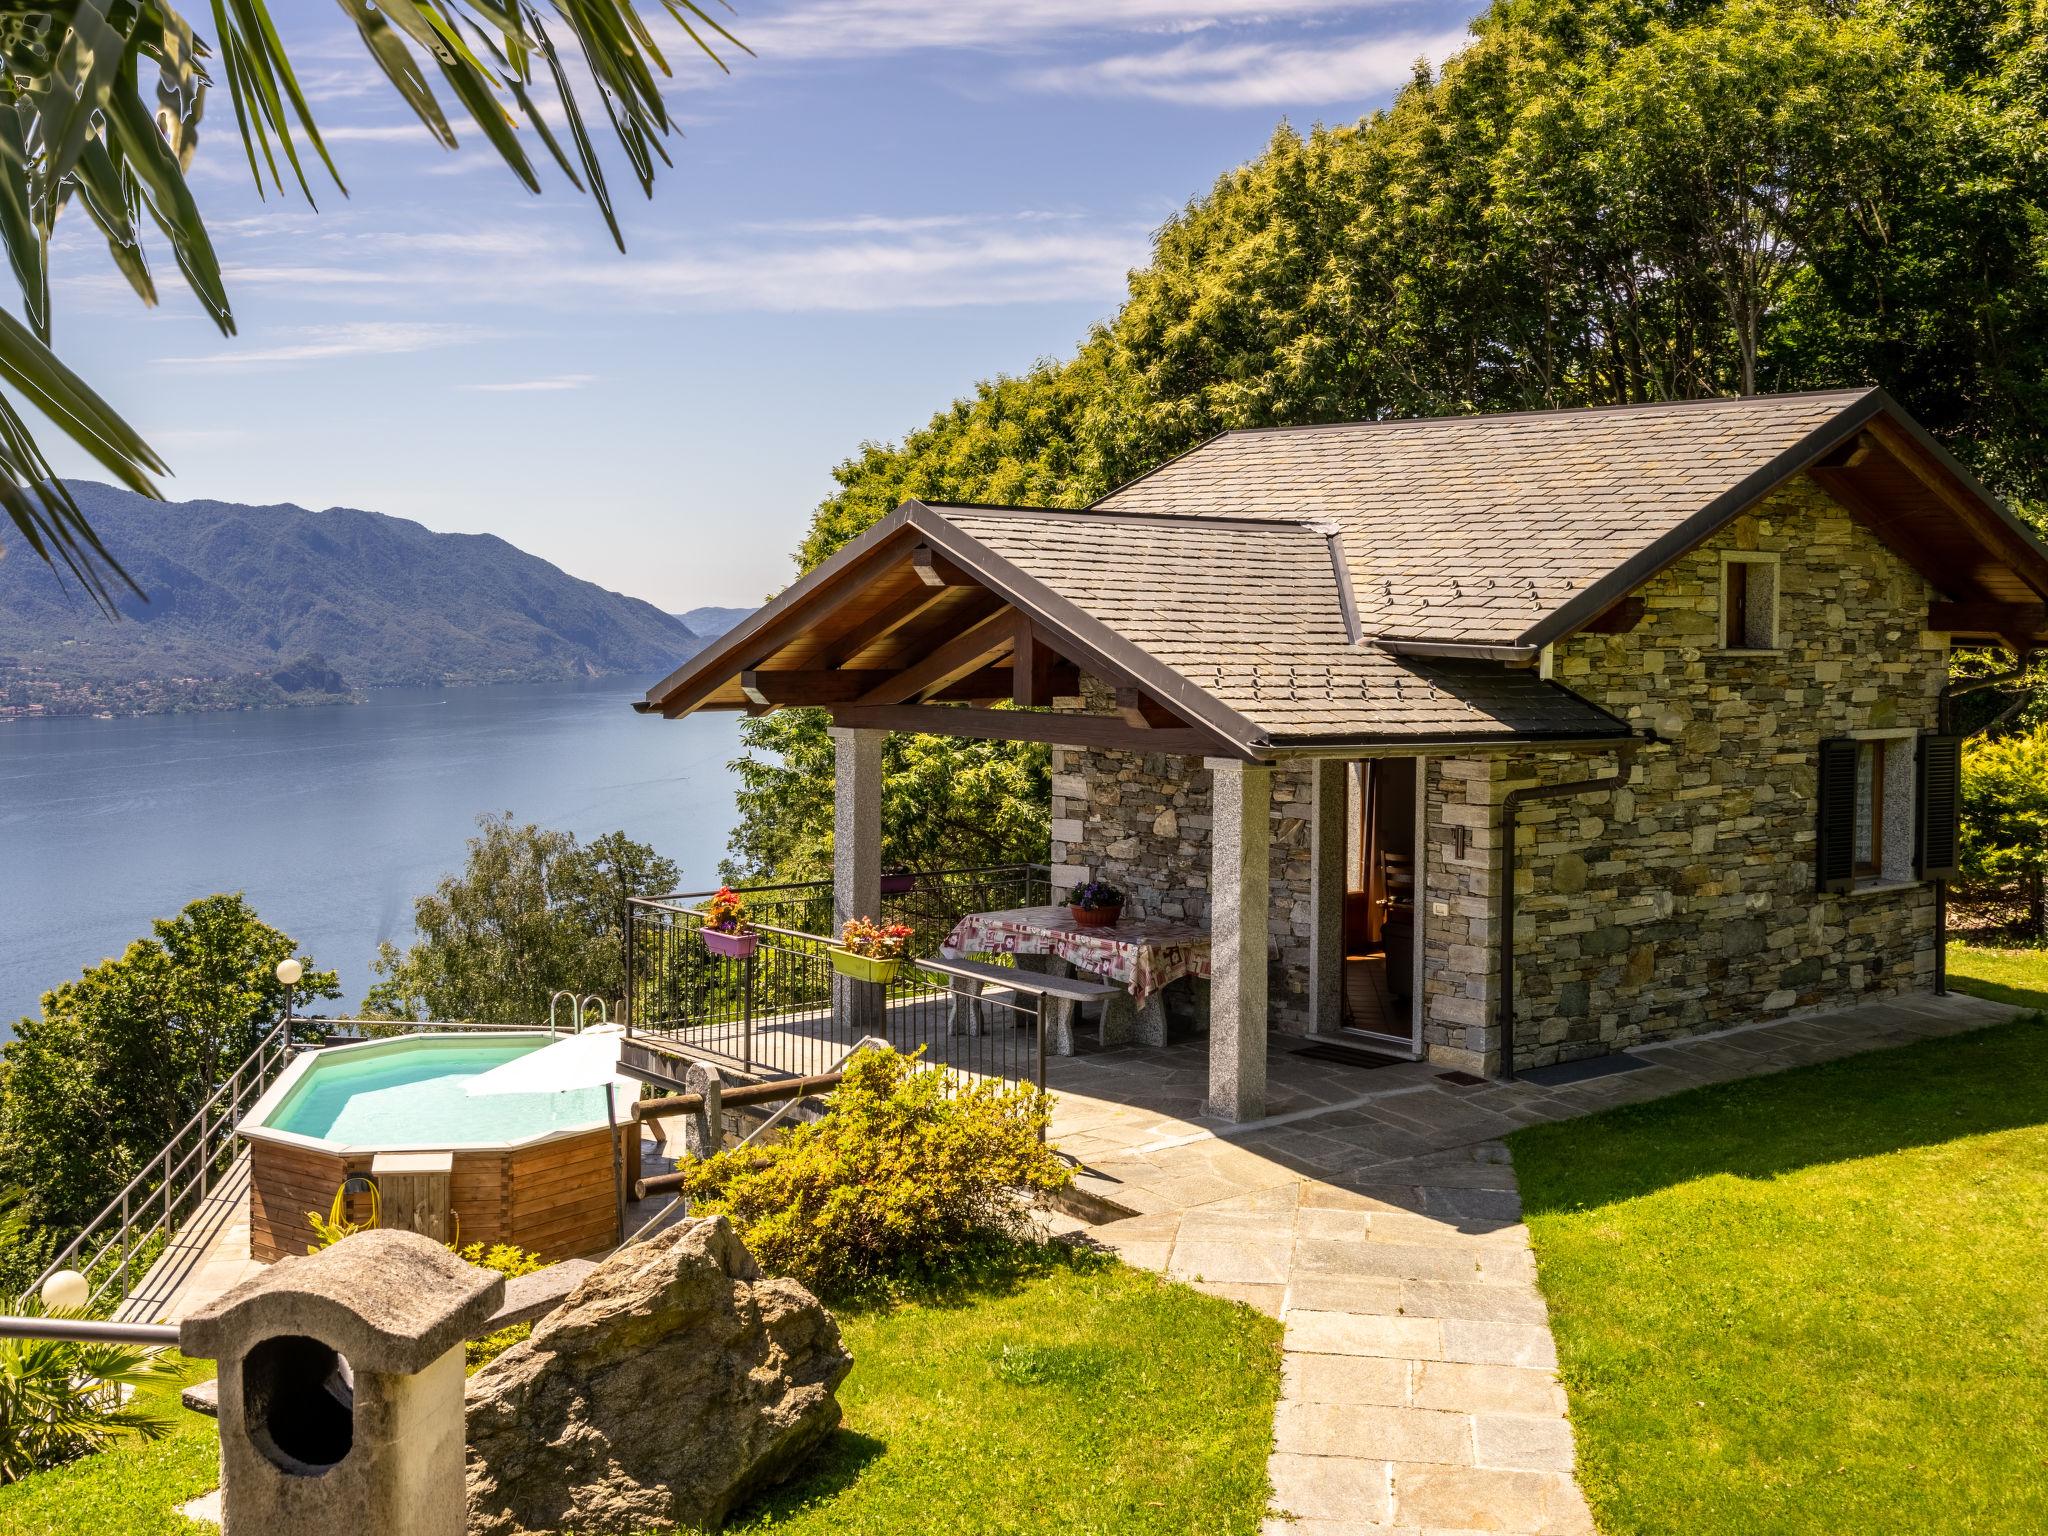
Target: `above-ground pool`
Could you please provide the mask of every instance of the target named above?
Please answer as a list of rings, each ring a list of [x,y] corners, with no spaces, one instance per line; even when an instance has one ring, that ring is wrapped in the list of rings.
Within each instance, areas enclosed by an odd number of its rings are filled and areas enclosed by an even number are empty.
[[[291,1064],[238,1127],[251,1149],[251,1255],[264,1262],[305,1251],[314,1240],[310,1213],[326,1216],[346,1180],[358,1176],[392,1178],[401,1154],[446,1154],[446,1185],[434,1185],[435,1235],[463,1243],[509,1243],[553,1259],[601,1250],[618,1241],[614,1176],[604,1089],[595,1087],[548,1093],[470,1095],[464,1088],[473,1078],[552,1043],[538,1032],[408,1036],[306,1052]],[[402,1200],[380,1199],[385,1225],[410,1224],[416,1171]],[[618,1134],[627,1181],[637,1176],[638,1128],[629,1118]],[[350,1220],[367,1221],[373,1212],[368,1193],[356,1193],[344,1202]],[[443,1204],[449,1230],[438,1229]]]

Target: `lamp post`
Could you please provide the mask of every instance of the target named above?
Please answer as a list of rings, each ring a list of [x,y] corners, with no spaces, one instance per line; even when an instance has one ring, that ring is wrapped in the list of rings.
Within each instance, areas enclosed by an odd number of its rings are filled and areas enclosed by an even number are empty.
[[[295,991],[304,974],[304,964],[295,957],[288,957],[277,964],[275,971],[276,979],[286,987],[284,1024],[284,1044],[288,1051],[292,1043],[292,1025]]]

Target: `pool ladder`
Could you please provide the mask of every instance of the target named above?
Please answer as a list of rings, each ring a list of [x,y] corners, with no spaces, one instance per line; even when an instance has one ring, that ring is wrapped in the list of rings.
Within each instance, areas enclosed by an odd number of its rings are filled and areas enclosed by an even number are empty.
[[[565,1001],[571,1007],[572,1033],[580,1033],[588,1024],[608,1025],[611,1021],[608,1000],[597,994],[579,995],[567,990],[560,990],[551,994],[548,1026],[551,1035],[561,1033],[558,1021],[559,1008]],[[589,1017],[592,1009],[596,1011],[595,1021]]]

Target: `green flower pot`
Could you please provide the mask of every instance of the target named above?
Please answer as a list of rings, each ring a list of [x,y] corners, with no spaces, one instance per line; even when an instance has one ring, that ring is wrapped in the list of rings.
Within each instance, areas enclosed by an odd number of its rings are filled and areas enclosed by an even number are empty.
[[[878,958],[859,955],[845,949],[834,947],[828,951],[835,970],[851,978],[885,985],[894,979],[905,962],[902,957]]]

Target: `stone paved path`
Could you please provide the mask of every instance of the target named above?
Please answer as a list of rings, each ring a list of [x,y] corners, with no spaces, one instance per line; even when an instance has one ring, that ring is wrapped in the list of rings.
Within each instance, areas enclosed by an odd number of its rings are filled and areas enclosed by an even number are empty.
[[[2013,1009],[1953,994],[1888,1002],[1637,1050],[1651,1067],[1553,1090],[1522,1083],[1455,1087],[1421,1063],[1361,1072],[1274,1055],[1274,1117],[1239,1128],[1184,1113],[1199,1106],[1201,1045],[1108,1053],[1061,1064],[1053,1134],[1064,1152],[1083,1157],[1082,1195],[1138,1213],[1094,1222],[1089,1234],[1133,1263],[1261,1308],[1284,1322],[1283,1384],[1269,1468],[1275,1500],[1268,1536],[1465,1536],[1572,1536],[1594,1530],[1573,1474],[1573,1438],[1504,1132],[1680,1090],[2002,1022]]]

